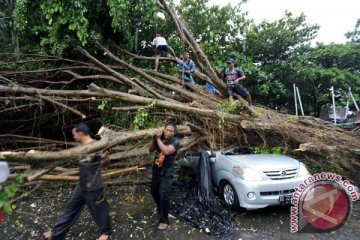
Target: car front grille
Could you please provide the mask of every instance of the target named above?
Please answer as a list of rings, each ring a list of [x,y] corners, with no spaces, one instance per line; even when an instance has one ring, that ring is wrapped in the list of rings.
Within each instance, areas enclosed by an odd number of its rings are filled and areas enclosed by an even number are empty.
[[[297,173],[297,169],[289,169],[285,170],[275,170],[263,171],[263,173],[267,175],[267,176],[273,180],[279,180],[288,179],[296,177]]]
[[[288,194],[291,194],[296,190],[292,189],[287,189],[289,190],[274,191],[264,192],[260,192],[260,195],[263,196],[276,196]]]

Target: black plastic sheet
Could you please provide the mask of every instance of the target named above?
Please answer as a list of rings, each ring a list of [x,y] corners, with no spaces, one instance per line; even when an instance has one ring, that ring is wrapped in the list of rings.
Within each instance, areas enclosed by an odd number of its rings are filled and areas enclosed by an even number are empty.
[[[219,196],[215,196],[213,192],[212,185],[210,163],[209,156],[206,152],[202,152],[199,164],[199,173],[197,178],[195,179],[184,178],[175,182],[173,186],[173,193],[171,198],[172,202],[172,207],[170,213],[180,220],[209,234],[218,237],[230,237],[236,228],[234,221],[236,215],[235,211],[223,205]]]
[[[199,201],[205,205],[206,207],[211,208],[214,197],[213,192],[210,163],[210,158],[209,154],[205,151],[202,151],[200,157],[199,165],[198,182],[198,195]]]

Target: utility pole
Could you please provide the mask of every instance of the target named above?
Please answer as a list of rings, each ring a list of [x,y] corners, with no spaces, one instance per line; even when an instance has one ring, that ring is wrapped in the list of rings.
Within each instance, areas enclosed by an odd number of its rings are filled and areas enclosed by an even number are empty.
[[[331,89],[332,97],[333,106],[333,110],[334,124],[338,123],[336,121],[336,114],[335,99],[334,88],[332,85]]]
[[[299,90],[297,86],[296,89],[297,93],[300,106],[301,112],[302,112],[302,116],[304,116],[304,114],[301,98],[299,92]]]
[[[298,116],[297,100],[296,87],[296,86],[297,85],[293,84],[294,93],[294,97],[295,107],[296,116]]]

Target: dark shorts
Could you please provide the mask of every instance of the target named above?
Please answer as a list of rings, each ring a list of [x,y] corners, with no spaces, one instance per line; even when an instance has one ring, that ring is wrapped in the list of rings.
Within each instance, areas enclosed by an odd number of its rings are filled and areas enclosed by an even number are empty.
[[[160,55],[162,51],[163,52],[167,52],[169,51],[171,47],[168,45],[158,45],[156,48],[156,55]]]
[[[236,93],[238,94],[242,97],[246,97],[245,96],[249,95],[249,93],[247,89],[240,84],[235,84],[237,85],[227,86],[227,92],[228,96],[233,96],[235,92]]]

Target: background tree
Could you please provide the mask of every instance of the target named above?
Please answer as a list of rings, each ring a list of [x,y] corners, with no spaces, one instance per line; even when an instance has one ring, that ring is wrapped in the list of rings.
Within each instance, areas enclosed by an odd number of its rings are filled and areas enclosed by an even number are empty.
[[[357,22],[353,31],[351,32],[347,32],[345,35],[351,42],[356,43],[360,43],[360,17],[357,21]]]

